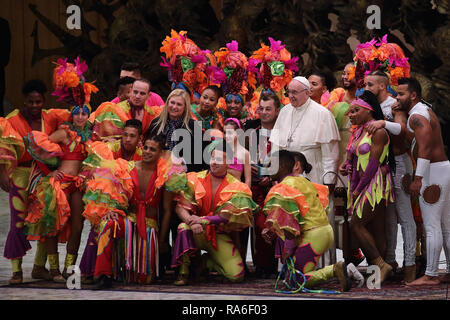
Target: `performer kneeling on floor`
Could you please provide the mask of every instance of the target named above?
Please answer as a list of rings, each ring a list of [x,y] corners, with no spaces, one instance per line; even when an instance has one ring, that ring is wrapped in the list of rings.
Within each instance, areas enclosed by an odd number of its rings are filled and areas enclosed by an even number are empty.
[[[177,186],[170,187],[177,192],[176,200],[178,200],[176,211],[182,222],[178,227],[178,233],[173,252],[172,267],[180,267],[178,277],[174,285],[186,285],[189,280],[189,270],[191,258],[197,256],[199,264],[196,270],[196,276],[201,276],[203,271],[207,269],[216,271],[232,282],[238,282],[243,280],[245,271],[242,258],[228,233],[232,231],[238,231],[250,226],[252,222],[252,215],[258,206],[252,199],[252,194],[249,187],[227,172],[228,165],[232,160],[231,146],[227,148],[223,140],[216,140],[208,146],[208,151],[211,155],[210,164],[210,171],[190,172],[180,178]],[[200,250],[204,250],[208,252],[200,256]]]
[[[324,281],[337,277],[341,286],[341,291],[348,291],[352,285],[347,273],[347,268],[343,261],[318,270],[314,270],[321,255],[330,248],[334,240],[333,230],[328,220],[326,210],[328,206],[328,187],[313,183],[302,176],[294,176],[304,171],[299,168],[300,164],[292,152],[282,150],[272,156],[279,158],[279,171],[272,177],[272,181],[282,181],[271,188],[265,200],[263,211],[267,216],[266,227],[262,232],[262,237],[269,242],[273,240],[275,234],[285,241],[282,251],[282,262],[285,263],[288,257],[293,257],[295,268],[303,273],[306,278],[305,287],[310,288]]]

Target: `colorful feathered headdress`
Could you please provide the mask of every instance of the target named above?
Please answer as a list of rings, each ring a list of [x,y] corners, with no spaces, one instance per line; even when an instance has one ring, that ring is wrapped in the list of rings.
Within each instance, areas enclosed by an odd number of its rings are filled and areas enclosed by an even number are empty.
[[[172,29],[171,35],[166,37],[162,43],[162,47],[160,48],[160,52],[164,53],[165,57],[161,56],[163,62],[159,64],[168,69],[169,79],[173,84],[174,88],[179,86],[187,88],[190,92],[192,97],[196,92],[200,93],[210,84],[221,81],[214,78],[216,69],[214,69],[216,62],[214,57],[209,50],[202,50],[190,39],[186,35],[186,31],[177,32]]]
[[[217,59],[218,64],[226,76],[225,81],[221,84],[225,95],[229,94],[240,95],[243,100],[250,100],[256,88],[257,81],[256,78],[256,65],[258,61],[254,59],[248,59],[246,55],[239,51],[238,42],[234,40],[224,46],[214,53]]]
[[[91,93],[95,93],[98,92],[98,88],[91,83],[88,83],[83,75],[88,69],[88,67],[85,61],[81,61],[79,57],[77,57],[73,64],[67,62],[68,58],[62,59],[58,59],[53,74],[53,84],[55,91],[51,94],[58,97],[58,102],[65,102],[72,106],[78,106],[82,107],[86,105],[88,106],[90,101]]]
[[[399,45],[395,43],[391,43],[387,42],[387,34],[377,41],[375,38],[368,42],[358,45],[355,51],[354,62],[355,60],[355,75],[358,88],[362,88],[364,85],[364,77],[368,75],[371,72],[378,70],[385,72],[390,78],[390,83],[395,86],[398,85],[398,79],[402,77],[410,77],[410,65],[407,58]]]
[[[259,81],[264,90],[272,89],[276,93],[280,92],[289,84],[293,77],[293,74],[298,71],[297,63],[299,58],[297,57],[292,58],[290,53],[280,41],[275,41],[273,38],[269,37],[270,47],[262,43],[261,48],[254,52],[250,59],[256,59],[260,65],[259,72]]]

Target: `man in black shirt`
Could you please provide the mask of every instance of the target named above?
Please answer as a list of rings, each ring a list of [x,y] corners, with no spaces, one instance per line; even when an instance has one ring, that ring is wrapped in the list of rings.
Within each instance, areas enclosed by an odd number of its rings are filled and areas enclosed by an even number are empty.
[[[257,165],[252,165],[252,184],[251,188],[253,196],[253,200],[262,208],[264,207],[264,200],[268,192],[272,186],[272,182],[269,175],[264,175],[262,168],[269,166],[268,160],[271,150],[270,135],[278,116],[280,109],[280,101],[277,95],[270,91],[266,91],[261,93],[259,105],[257,112],[259,119],[251,120],[247,120],[245,124],[245,130],[255,130],[255,134],[250,135],[248,151],[250,150],[252,159]],[[262,211],[258,211],[254,218],[254,231],[252,239],[253,253],[253,260],[255,268],[256,276],[267,278],[276,273],[277,269],[277,261],[274,257],[274,245],[268,244],[261,236],[261,232],[264,228],[265,220],[265,216]],[[257,154],[253,154],[251,150],[256,150]],[[244,236],[244,232],[240,234]]]

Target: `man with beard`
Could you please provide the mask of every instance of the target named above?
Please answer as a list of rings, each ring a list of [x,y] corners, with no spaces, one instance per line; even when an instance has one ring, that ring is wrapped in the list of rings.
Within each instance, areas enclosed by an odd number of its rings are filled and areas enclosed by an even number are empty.
[[[385,261],[393,267],[394,271],[398,266],[395,257],[395,253],[397,242],[398,221],[401,224],[404,247],[404,282],[410,282],[415,280],[416,270],[415,262],[416,242],[416,226],[413,213],[410,195],[402,188],[402,179],[406,176],[412,176],[413,172],[413,166],[411,158],[407,152],[406,127],[407,113],[402,111],[392,112],[392,106],[397,103],[397,100],[389,96],[387,89],[390,81],[387,74],[379,70],[370,73],[365,79],[365,89],[370,91],[376,95],[384,115],[385,119],[372,122],[367,129],[370,135],[380,128],[385,128],[390,134],[390,139],[395,157],[396,170],[392,174],[394,182],[395,203],[389,204],[386,211],[386,231],[387,249]]]
[[[398,82],[397,99],[402,109],[408,112],[407,128],[414,136],[412,147],[413,153],[417,163],[414,179],[410,186],[411,197],[420,196],[419,200],[426,236],[427,266],[425,275],[407,284],[412,286],[429,285],[436,285],[443,281],[448,281],[450,274],[450,163],[445,153],[440,124],[436,115],[430,107],[421,102],[422,96],[420,83],[415,78],[400,78]],[[447,273],[442,279],[438,279],[438,264],[443,245],[447,261]]]

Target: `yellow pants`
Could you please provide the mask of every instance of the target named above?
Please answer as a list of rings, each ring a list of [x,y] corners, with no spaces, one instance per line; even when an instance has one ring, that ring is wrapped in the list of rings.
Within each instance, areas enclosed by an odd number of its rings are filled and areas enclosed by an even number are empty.
[[[217,251],[206,239],[205,233],[199,234],[194,234],[188,225],[182,222],[178,228],[179,232],[184,232],[191,233],[197,250],[203,250],[207,251],[206,258],[207,256],[206,264],[208,269],[216,271],[231,281],[235,282],[243,280],[245,271],[242,259],[238,249],[237,248],[228,234],[216,232]],[[189,274],[189,259],[183,259],[183,263],[180,267],[180,274]]]
[[[294,256],[295,264],[295,268],[300,271],[305,275],[307,281],[305,285],[307,287],[312,287],[321,282],[330,279],[334,277],[333,265],[327,266],[318,270],[314,270],[319,260],[320,256],[332,246],[334,239],[334,234],[331,225],[324,226],[305,231],[302,235],[301,241],[296,250]]]

